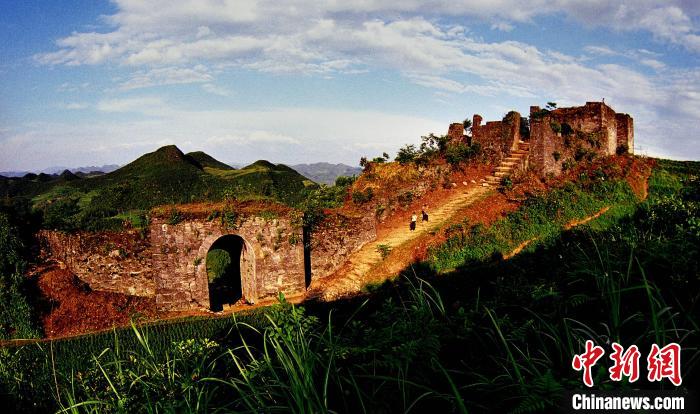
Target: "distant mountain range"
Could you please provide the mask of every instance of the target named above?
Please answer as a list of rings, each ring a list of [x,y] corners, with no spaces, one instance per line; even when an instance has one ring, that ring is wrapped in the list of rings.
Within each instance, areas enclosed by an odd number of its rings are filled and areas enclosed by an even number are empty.
[[[329,185],[333,185],[337,177],[359,175],[363,169],[356,167],[352,167],[343,163],[333,164],[325,162],[316,162],[318,163],[300,164],[289,166],[294,170],[315,182]],[[73,168],[55,166],[47,168],[40,171],[0,171],[0,176],[9,177],[23,177],[28,174],[35,174],[58,175],[66,171],[68,171],[80,177],[93,176],[113,172],[121,167],[116,164],[110,164],[99,166],[89,166]],[[244,167],[246,165],[235,163],[225,164],[200,151],[187,154],[203,167],[207,167],[225,170]]]
[[[120,166],[116,164],[107,164],[109,165],[95,166],[90,166],[71,168],[59,166],[51,167],[38,171],[0,171],[0,176],[9,177],[22,177],[28,174],[49,174],[47,175],[59,174],[67,170],[75,174],[80,175],[79,173],[86,175],[89,175],[96,172],[107,173],[117,170]]]
[[[348,176],[359,175],[362,171],[362,169],[358,167],[353,167],[343,164],[332,164],[324,162],[317,162],[319,163],[291,165],[292,168],[304,176],[318,183],[333,185],[337,177],[342,176]]]

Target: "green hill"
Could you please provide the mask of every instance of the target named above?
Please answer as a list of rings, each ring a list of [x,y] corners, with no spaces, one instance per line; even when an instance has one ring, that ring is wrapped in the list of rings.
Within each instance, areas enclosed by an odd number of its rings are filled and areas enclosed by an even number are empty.
[[[203,152],[184,153],[173,144],[144,155],[132,162],[108,174],[86,178],[64,173],[60,176],[33,177],[33,180],[3,178],[0,182],[0,191],[7,197],[28,199],[33,208],[43,213],[45,226],[70,230],[77,228],[94,229],[119,227],[125,219],[137,224],[141,222],[145,211],[157,205],[206,201],[218,201],[225,198],[248,199],[267,199],[293,205],[301,201],[309,189],[316,188],[316,184],[288,167],[260,160],[238,171]]]
[[[194,152],[190,152],[185,155],[197,163],[203,168],[205,167],[226,170],[233,170],[234,168],[224,163],[219,161],[207,154],[201,151]]]

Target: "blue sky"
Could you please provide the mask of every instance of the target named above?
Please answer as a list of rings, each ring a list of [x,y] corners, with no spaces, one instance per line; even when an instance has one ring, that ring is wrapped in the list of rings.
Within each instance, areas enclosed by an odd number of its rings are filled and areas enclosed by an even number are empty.
[[[498,119],[513,108],[526,116],[530,105],[554,101],[565,107],[603,99],[619,112],[629,112],[635,119],[637,153],[680,159],[700,159],[697,130],[700,120],[700,3],[696,1],[500,0],[487,2],[470,0],[389,2],[362,0],[328,1],[210,0],[0,1],[0,170],[36,170],[57,165],[73,167],[127,162],[162,145],[175,144],[185,151],[204,150],[224,162],[245,163],[260,159],[289,163],[324,161],[356,164],[360,157],[394,152],[405,143],[417,143],[427,132],[446,133],[448,124],[479,113],[487,120]]]

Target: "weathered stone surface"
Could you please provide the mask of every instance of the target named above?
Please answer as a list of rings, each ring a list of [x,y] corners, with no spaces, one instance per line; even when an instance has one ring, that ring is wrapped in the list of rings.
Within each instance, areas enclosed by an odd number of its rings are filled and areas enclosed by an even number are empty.
[[[449,125],[448,132],[447,136],[448,136],[450,142],[462,142],[466,140],[466,136],[464,134],[464,127],[463,123],[453,123]]]
[[[517,144],[520,139],[520,116],[519,112],[511,111],[504,117],[502,121],[491,121],[481,126],[482,117],[477,114],[473,116],[472,131],[472,143],[479,143],[482,153],[491,161],[495,163],[499,162],[513,149],[517,148]]]
[[[206,255],[213,243],[221,237],[227,235],[238,235],[246,242],[241,259],[241,281],[244,300],[250,303],[275,297],[281,292],[287,295],[305,292],[304,253],[301,228],[293,224],[289,216],[268,220],[258,217],[249,217],[236,224],[233,228],[219,220],[193,219],[174,225],[167,224],[164,219],[155,218],[151,225],[151,244],[162,249],[163,253],[153,258],[153,265],[156,270],[156,301],[161,308],[170,310],[200,307],[209,307],[209,294],[206,270]]]
[[[253,215],[242,217],[232,226],[222,220],[203,217],[190,217],[178,224],[169,224],[168,219],[156,216],[152,218],[146,237],[135,231],[91,233],[83,232],[72,234],[54,231],[43,231],[39,234],[45,253],[62,262],[93,289],[142,296],[155,296],[157,306],[162,310],[182,310],[196,308],[209,308],[209,285],[206,270],[206,256],[212,245],[220,238],[227,235],[237,235],[245,241],[241,257],[241,284],[244,301],[251,303],[276,297],[280,292],[286,295],[293,295],[305,292],[309,277],[324,277],[341,267],[350,254],[376,237],[374,217],[355,218],[333,213],[321,224],[311,240],[310,249],[312,257],[305,255],[303,230],[292,212],[275,218],[261,218]]]
[[[122,293],[137,296],[153,296],[155,292],[154,276],[151,259],[152,258],[149,240],[136,231],[92,233],[88,232],[70,233],[42,230],[38,235],[44,256],[49,256],[66,264],[80,279],[88,284],[93,290]]]
[[[634,142],[634,133],[633,120],[631,116],[627,114],[618,113],[616,114],[617,134],[617,144],[618,148],[627,148],[627,153],[633,154]]]
[[[616,114],[614,110],[602,102],[587,102],[584,106],[565,108],[560,108],[550,111],[542,111],[539,107],[533,106],[530,111],[530,168],[543,175],[550,174],[559,175],[565,167],[583,159],[599,156],[612,155],[616,153],[618,146],[624,143],[628,146],[628,153],[633,153],[633,125],[632,118],[626,114]]]
[[[330,214],[317,228],[311,238],[311,274],[313,279],[320,279],[332,274],[346,262],[351,254],[357,251],[366,244],[376,239],[376,228],[374,216],[370,215],[349,216],[337,214]]]

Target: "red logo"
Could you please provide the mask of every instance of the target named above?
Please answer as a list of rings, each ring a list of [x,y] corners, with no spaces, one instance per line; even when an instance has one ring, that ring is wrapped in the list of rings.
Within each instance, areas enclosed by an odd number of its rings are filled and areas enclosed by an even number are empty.
[[[625,352],[623,347],[616,343],[612,343],[612,347],[614,351],[609,357],[614,361],[614,365],[609,370],[611,380],[616,381],[621,381],[623,375],[628,377],[630,383],[635,382],[639,377],[639,365],[640,353],[636,345],[631,345]]]
[[[680,369],[681,346],[675,342],[661,348],[657,345],[653,344],[647,358],[648,382],[661,381],[665,378],[669,379],[676,387],[682,384]],[[641,354],[637,346],[633,345],[626,349],[620,344],[614,342],[611,344],[613,351],[609,358],[614,362],[608,370],[611,381],[622,381],[623,377],[627,377],[630,383],[637,381],[640,375],[639,362]],[[582,376],[584,384],[589,387],[593,387],[592,369],[605,352],[602,347],[594,345],[593,340],[586,340],[585,353],[573,355],[572,368],[577,371],[583,371]]]
[[[648,380],[651,382],[656,381],[660,381],[664,378],[668,378],[674,385],[678,386],[683,382],[680,373],[680,353],[681,349],[679,344],[675,343],[671,343],[659,349],[658,345],[653,344],[647,360],[648,366]]]
[[[605,352],[603,348],[599,346],[594,346],[593,340],[586,340],[586,352],[580,355],[575,355],[572,362],[572,368],[578,371],[583,370],[583,383],[589,387],[593,387],[592,368],[598,360],[603,356]]]

